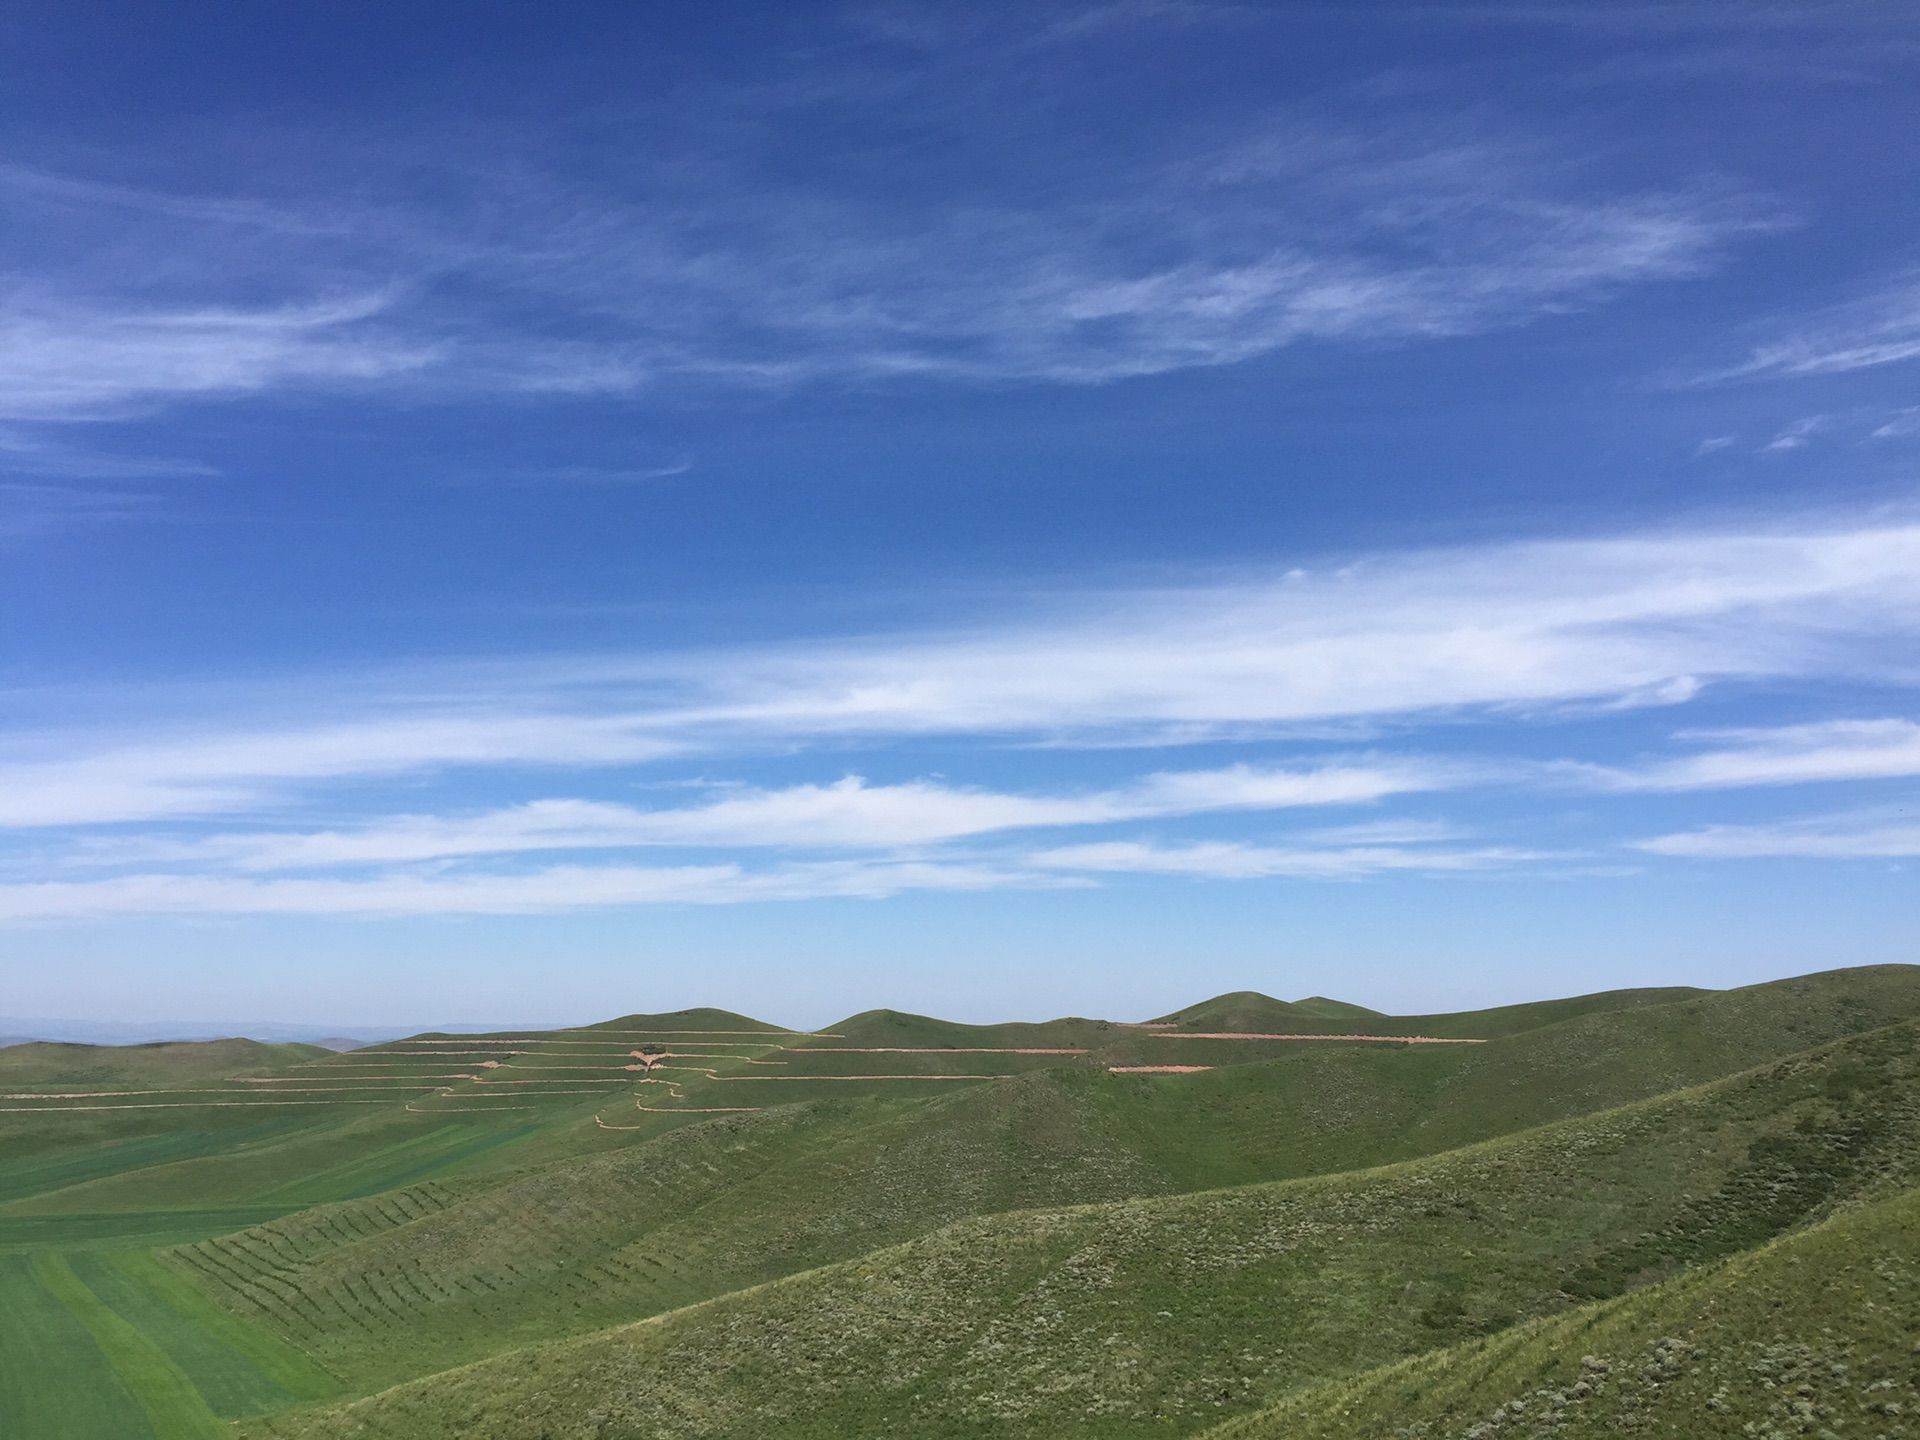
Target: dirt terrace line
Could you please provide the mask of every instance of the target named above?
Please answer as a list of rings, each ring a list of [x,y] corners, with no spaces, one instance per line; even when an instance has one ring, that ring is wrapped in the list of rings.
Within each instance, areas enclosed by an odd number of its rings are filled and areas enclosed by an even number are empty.
[[[1156,1039],[1306,1041],[1335,1041],[1412,1044],[1459,1045],[1477,1045],[1487,1043],[1485,1039],[1419,1036],[1413,1035],[1343,1034],[1304,1034],[1237,1032],[1165,1032],[1148,1036]]]
[[[428,1072],[410,1068],[385,1070],[370,1074],[335,1074],[335,1069],[351,1069],[360,1067],[318,1067],[326,1070],[326,1074],[320,1077],[230,1077],[234,1082],[259,1083],[282,1083],[287,1080],[306,1080],[320,1078],[348,1081],[376,1081],[417,1078],[433,1079],[450,1078],[470,1078],[470,1072]]]
[[[501,1071],[494,1073],[501,1073],[505,1071],[546,1070],[587,1071],[621,1071],[630,1067],[622,1064],[598,1065],[539,1065],[514,1064],[501,1067]]]
[[[782,1046],[781,1049],[796,1053],[922,1054],[1003,1054],[1026,1055],[1081,1055],[1089,1052],[1084,1048],[993,1047],[803,1047]]]
[[[551,1094],[609,1094],[609,1091],[496,1091],[503,1100],[542,1100]],[[470,1091],[445,1085],[440,1088],[440,1093],[461,1100],[484,1100],[491,1097],[483,1091]],[[520,1085],[542,1085],[548,1081],[515,1081]],[[555,1085],[566,1085],[566,1081],[550,1081]],[[612,1086],[621,1081],[606,1081]],[[495,1110],[496,1106],[488,1106],[488,1110]],[[433,1096],[419,1096],[424,1100]],[[496,1087],[489,1086],[490,1091]]]
[[[188,1094],[192,1095],[209,1094],[236,1096],[254,1093],[221,1088],[186,1087],[179,1088],[164,1087],[151,1089],[116,1091],[44,1092],[17,1092],[0,1094],[0,1100],[66,1100]],[[258,1092],[264,1094],[307,1093],[332,1094],[365,1094],[370,1092],[345,1087],[311,1086],[292,1091]],[[400,1092],[437,1090],[445,1087],[430,1085],[389,1086],[390,1091]]]
[[[975,1081],[1011,1078],[1001,1075],[961,1074],[865,1074],[843,1075],[801,1075],[780,1076],[737,1075],[711,1076],[717,1083],[788,1082],[809,1083],[819,1081]]]
[[[303,1085],[314,1079],[334,1078],[344,1085],[386,1084],[395,1080],[473,1079],[474,1075],[468,1072],[434,1072],[402,1071],[383,1075],[344,1075],[336,1077],[233,1077],[227,1082],[231,1084],[278,1085]]]
[[[844,1038],[833,1032],[755,1031],[730,1030],[618,1030],[578,1027],[548,1034],[571,1037],[581,1035],[693,1036],[714,1035],[746,1036],[773,1040],[779,1038]]]
[[[1191,1074],[1211,1071],[1214,1067],[1202,1065],[1140,1065],[1138,1066],[1112,1066],[1108,1067],[1110,1073],[1119,1074]]]
[[[0,1113],[47,1114],[150,1108],[275,1108],[291,1106],[358,1105],[389,1105],[389,1100],[269,1100],[224,1101],[148,1102],[106,1105],[54,1105],[15,1107],[0,1107]]]

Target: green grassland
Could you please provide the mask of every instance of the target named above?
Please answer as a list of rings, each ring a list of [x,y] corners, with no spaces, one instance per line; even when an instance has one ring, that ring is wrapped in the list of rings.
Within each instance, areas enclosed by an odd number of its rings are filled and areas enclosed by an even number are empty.
[[[1494,1440],[1606,1440],[1635,1433],[1696,1436],[1907,1435],[1914,1430],[1915,1337],[1920,1335],[1920,1193],[1908,1190],[1875,1204],[1853,1209],[1715,1266],[1694,1270],[1628,1296],[1503,1331],[1346,1381],[1309,1388],[1280,1406],[1208,1432],[1210,1440],[1326,1440],[1363,1434],[1426,1440],[1462,1434]]]
[[[1700,997],[1655,1027],[1603,1011],[1475,1049],[1305,1048],[1277,1060],[1186,1076],[1135,1076],[1075,1065],[914,1101],[833,1100],[710,1119],[664,1142],[532,1170],[502,1186],[456,1197],[407,1225],[385,1224],[382,1199],[329,1212],[328,1244],[274,1223],[182,1256],[219,1266],[207,1277],[234,1303],[366,1383],[399,1378],[424,1357],[446,1364],[671,1308],[886,1245],[971,1215],[1155,1195],[1308,1175],[1420,1155],[1705,1080],[1848,1032],[1863,991],[1883,1016],[1920,1015],[1920,986],[1900,971],[1851,973],[1842,981],[1782,993],[1795,1003],[1768,1006],[1751,991]]]
[[[177,1088],[221,1080],[236,1074],[273,1074],[299,1063],[327,1056],[333,1052],[305,1044],[268,1044],[238,1038],[206,1042],[154,1043],[112,1047],[79,1044],[35,1042],[0,1048],[0,1091],[45,1090],[105,1090],[115,1088]]]
[[[0,1370],[0,1412],[9,1420],[8,1433],[52,1440],[94,1436],[215,1437],[228,1434],[227,1420],[326,1396],[338,1388],[330,1376],[299,1351],[215,1308],[203,1294],[143,1252],[67,1254],[46,1251],[0,1256],[0,1350],[10,1363]]]
[[[1144,1027],[1087,1019],[977,1026],[882,1010],[802,1033],[716,1009],[633,1015],[564,1031],[418,1036],[346,1054],[236,1042],[16,1058],[16,1090],[47,1095],[0,1115],[0,1435],[337,1435],[1186,1435],[1238,1417],[1272,1435],[1805,1434],[1738,1390],[1749,1358],[1813,1384],[1728,1294],[1782,1295],[1796,1245],[1820,1243],[1879,1317],[1905,1315],[1913,1272],[1864,1260],[1867,1215],[1883,1252],[1913,1233],[1909,1190],[1920,1177],[1920,967],[1876,967],[1728,991],[1624,991],[1450,1016],[1387,1017],[1341,1001],[1227,994]],[[1552,1366],[1592,1326],[1606,1333],[1608,1375],[1674,1367],[1679,1342],[1719,1399],[1697,1423],[1679,1400],[1610,1411],[1612,1388]],[[1888,1364],[1819,1411],[1834,1435],[1895,1435],[1920,1410],[1915,1371]],[[1838,1291],[1810,1306],[1836,1338],[1816,1363],[1877,1340],[1842,1321]],[[1134,1065],[1210,1066],[1194,1073],[1114,1073]],[[1254,1038],[1359,1033],[1381,1041]]]
[[[1665,1278],[1683,1266],[1733,1255],[1860,1200],[1895,1194],[1920,1178],[1920,1030],[1906,1023],[1702,1087],[1385,1169],[1137,1201],[992,1215],[960,1222],[904,1244],[581,1340],[538,1346],[410,1384],[342,1409],[262,1421],[251,1433],[281,1436],[598,1435],[1148,1436],[1273,1400],[1307,1383],[1370,1368]]]
[[[1616,991],[1467,1012],[1431,1015],[1386,1016],[1362,1007],[1320,997],[1289,1003],[1252,991],[1227,993],[1148,1023],[1184,1031],[1231,1031],[1285,1033],[1332,1033],[1361,1028],[1372,1034],[1484,1039],[1514,1033],[1589,1014],[1668,1004],[1709,993],[1686,987]],[[1364,1019],[1364,1028],[1347,1023]]]

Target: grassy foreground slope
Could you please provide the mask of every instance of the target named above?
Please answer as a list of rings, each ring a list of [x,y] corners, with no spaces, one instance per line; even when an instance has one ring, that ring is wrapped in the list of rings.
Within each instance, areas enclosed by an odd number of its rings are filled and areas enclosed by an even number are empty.
[[[521,1351],[397,1387],[354,1405],[249,1421],[242,1433],[294,1437],[430,1437],[463,1435],[844,1437],[850,1435],[1120,1437],[1190,1432],[1299,1390],[1666,1279],[1685,1266],[1733,1256],[1855,1203],[1894,1195],[1920,1180],[1920,1030],[1911,1022],[1852,1038],[1702,1087],[1381,1170],[1156,1199],[991,1216],[630,1327]]]
[[[1912,1191],[1836,1217],[1751,1252],[1621,1298],[1509,1330],[1340,1383],[1312,1387],[1277,1407],[1207,1432],[1210,1440],[1352,1440],[1381,1435],[1426,1440],[1462,1435],[1493,1440],[1606,1440],[1638,1434],[1698,1437],[1901,1437],[1920,1428],[1920,1191]]]
[[[1350,1169],[1421,1155],[1720,1076],[1858,1029],[1875,1019],[1920,1014],[1920,972],[1852,971],[1649,1009],[1596,1014],[1465,1050],[1305,1046],[1278,1060],[1187,1076],[1118,1075],[1071,1065],[912,1103],[824,1102],[719,1118],[603,1156],[538,1167],[504,1180],[433,1182],[273,1221],[176,1255],[224,1303],[316,1353],[348,1381],[369,1387],[525,1344],[635,1319],[908,1239],[959,1219],[1004,1211],[1161,1195]]]

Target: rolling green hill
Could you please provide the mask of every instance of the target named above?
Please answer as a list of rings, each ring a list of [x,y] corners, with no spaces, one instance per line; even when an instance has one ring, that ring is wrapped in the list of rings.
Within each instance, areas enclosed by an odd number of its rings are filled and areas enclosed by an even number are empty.
[[[105,1090],[117,1087],[153,1089],[187,1086],[240,1074],[272,1074],[333,1053],[320,1047],[301,1044],[268,1044],[238,1038],[209,1041],[107,1046],[50,1042],[32,1042],[0,1048],[0,1091]]]
[[[1148,1200],[987,1216],[947,1227],[920,1239],[581,1340],[532,1347],[316,1414],[265,1419],[247,1432],[275,1436],[435,1437],[479,1432],[554,1436],[1151,1435],[1275,1400],[1305,1384],[1382,1365],[1668,1277],[1682,1266],[1735,1255],[1856,1202],[1894,1196],[1920,1179],[1920,1029],[1904,1023],[1696,1089],[1384,1169]]]
[[[1289,1003],[1297,1013],[1329,1019],[1363,1019],[1380,1017],[1382,1012],[1351,1003],[1320,996],[1313,996]]]
[[[251,1230],[180,1254],[231,1305],[311,1348],[343,1374],[372,1383],[495,1352],[504,1346],[646,1315],[908,1238],[960,1218],[1009,1210],[1165,1194],[1321,1173],[1425,1154],[1720,1076],[1858,1029],[1861,1016],[1920,1015],[1920,975],[1855,970],[1792,986],[1705,996],[1650,1024],[1644,1011],[1601,1012],[1469,1050],[1306,1047],[1275,1060],[1187,1076],[1116,1075],[1078,1064],[906,1103],[843,1099],[722,1117],[609,1155],[541,1167],[493,1187],[429,1185],[315,1213]]]
[[[1322,997],[1288,1003],[1253,991],[1227,993],[1148,1023],[1180,1031],[1338,1033],[1360,1028],[1371,1034],[1483,1039],[1512,1034],[1588,1014],[1668,1004],[1710,993],[1687,987],[1614,991],[1472,1011],[1425,1015],[1393,1016]]]
[[[1080,1019],[978,1027],[883,1010],[803,1033],[717,1009],[634,1015],[569,1030],[414,1036],[336,1056],[307,1047],[148,1047],[91,1061],[108,1086],[19,1086],[30,1098],[0,1117],[0,1434],[74,1440],[111,1436],[493,1433],[540,1435],[1194,1435],[1235,1416],[1285,1427],[1337,1395],[1353,1426],[1301,1433],[1375,1435],[1409,1384],[1438,1398],[1410,1435],[1460,1435],[1511,1403],[1578,1383],[1541,1370],[1554,1326],[1587,1325],[1742,1268],[1908,1191],[1920,1163],[1914,1080],[1920,968],[1878,966],[1729,991],[1633,991],[1446,1016],[1385,1017],[1324,999],[1282,1003],[1247,991],[1188,1008],[1176,1031]],[[1641,1365],[1639,1332],[1623,1330],[1607,1364]],[[1599,1435],[1615,1419],[1588,1384],[1579,1397]]]

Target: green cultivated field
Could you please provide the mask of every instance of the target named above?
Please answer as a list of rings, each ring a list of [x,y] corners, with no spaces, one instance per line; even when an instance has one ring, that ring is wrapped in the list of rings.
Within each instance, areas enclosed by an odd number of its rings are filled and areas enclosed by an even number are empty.
[[[1882,966],[1730,991],[1627,991],[1454,1015],[1391,1017],[1338,1001],[1228,994],[1139,1027],[1086,1018],[982,1027],[878,1010],[805,1034],[718,1010],[632,1016],[564,1031],[419,1036],[339,1056],[299,1046],[15,1047],[0,1054],[11,1095],[0,1118],[0,1436],[536,1437],[1157,1436],[1920,1436],[1920,968]]]

